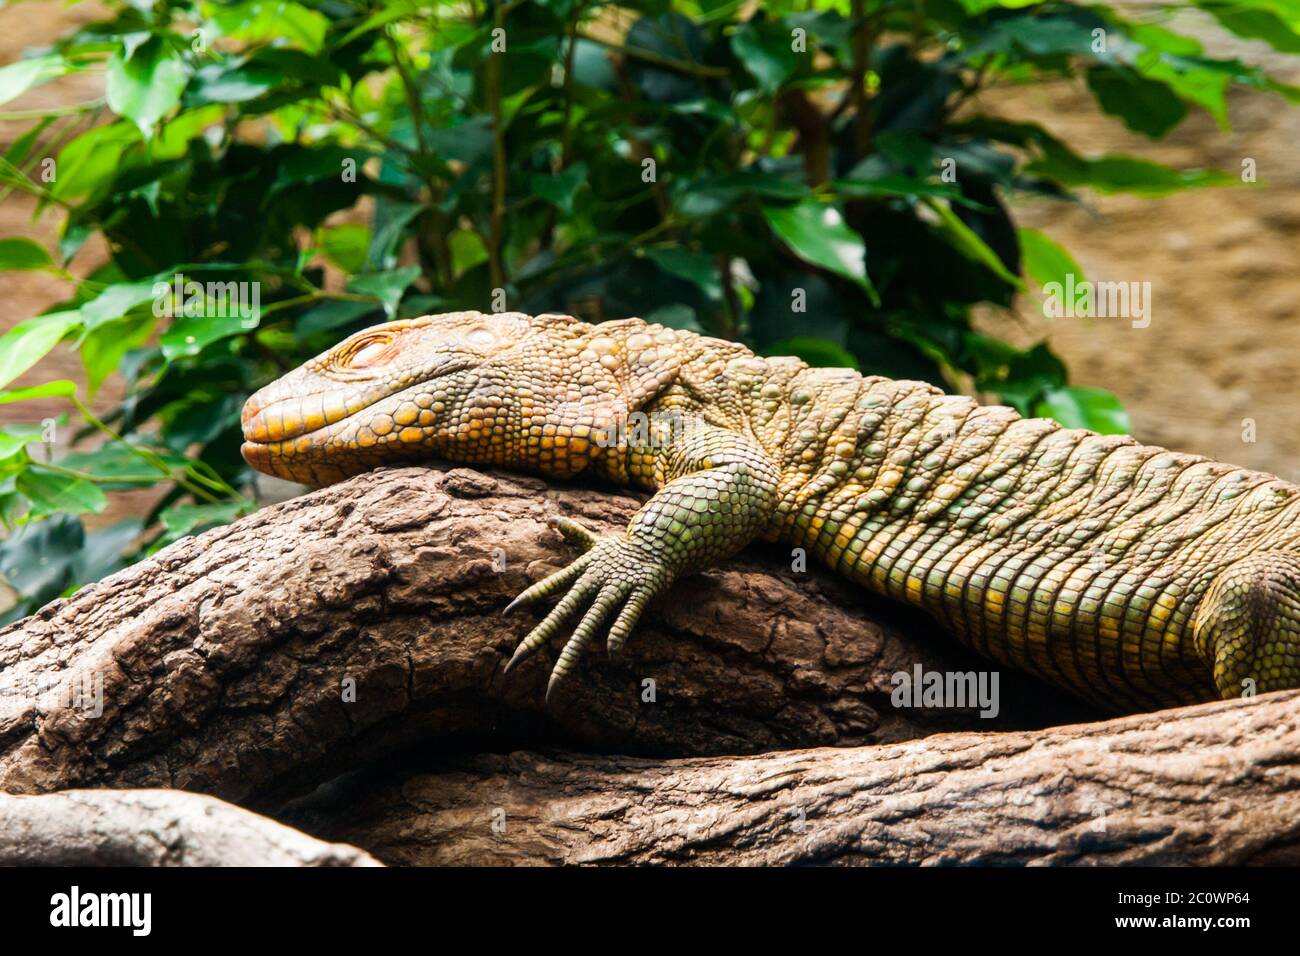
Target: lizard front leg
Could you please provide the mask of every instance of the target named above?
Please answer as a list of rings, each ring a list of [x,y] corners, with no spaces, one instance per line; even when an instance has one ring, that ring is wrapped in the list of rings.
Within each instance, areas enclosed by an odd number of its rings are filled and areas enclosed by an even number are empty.
[[[564,597],[518,646],[505,671],[543,645],[581,606],[588,608],[556,661],[547,689],[547,699],[612,613],[618,612],[607,638],[608,653],[617,654],[650,599],[668,588],[679,575],[702,569],[742,549],[770,521],[776,498],[778,470],[765,452],[749,437],[689,419],[670,431],[673,437],[653,451],[658,492],[634,515],[622,537],[596,536],[567,518],[552,522],[566,537],[584,547],[587,552],[566,568],[526,589],[506,611],[568,589]]]

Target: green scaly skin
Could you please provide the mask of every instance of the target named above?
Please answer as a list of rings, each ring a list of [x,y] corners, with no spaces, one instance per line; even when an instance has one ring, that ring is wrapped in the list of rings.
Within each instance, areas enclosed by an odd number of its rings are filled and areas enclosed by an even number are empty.
[[[582,612],[553,669],[548,695],[610,619],[609,652],[620,649],[649,600],[680,576],[712,565],[758,538],[807,548],[836,572],[881,594],[922,607],[973,649],[1003,664],[1033,673],[1110,710],[1129,711],[1300,686],[1300,488],[1268,475],[1061,425],[942,393],[929,385],[808,367],[796,358],[759,358],[740,345],[629,319],[592,326],[566,316],[458,313],[390,323],[363,331],[255,394],[244,409],[245,457],[255,468],[292,480],[323,485],[384,464],[439,459],[567,477],[583,472],[655,492],[620,537],[596,537],[565,518],[557,526],[586,551],[572,565],[527,589],[512,606],[565,593],[519,646],[511,665],[540,647]]]

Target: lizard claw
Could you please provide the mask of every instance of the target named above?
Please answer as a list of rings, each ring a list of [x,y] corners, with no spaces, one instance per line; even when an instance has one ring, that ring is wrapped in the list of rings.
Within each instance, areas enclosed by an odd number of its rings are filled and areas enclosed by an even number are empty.
[[[580,559],[563,569],[534,584],[522,592],[503,609],[502,614],[506,615],[523,606],[534,602],[557,591],[574,580],[586,568],[587,561]],[[598,543],[600,538],[572,519],[561,516],[553,516],[547,520],[549,526],[559,531],[567,540],[580,546],[587,552]]]
[[[585,551],[589,550],[600,542],[600,537],[591,532],[578,522],[563,516],[552,516],[548,521],[549,525],[559,531],[570,542],[580,546]]]
[[[562,524],[568,519],[556,519],[555,524],[567,537],[587,546],[589,551],[566,568],[529,587],[506,610],[534,601],[568,587],[567,593],[523,639],[506,666],[506,673],[554,636],[580,608],[586,607],[586,611],[562,649],[551,673],[546,694],[548,701],[579,659],[584,648],[594,640],[606,619],[617,610],[617,615],[608,635],[607,646],[612,656],[618,653],[651,597],[669,584],[672,576],[664,564],[643,548],[625,538],[603,538],[592,535],[574,522],[567,531]]]

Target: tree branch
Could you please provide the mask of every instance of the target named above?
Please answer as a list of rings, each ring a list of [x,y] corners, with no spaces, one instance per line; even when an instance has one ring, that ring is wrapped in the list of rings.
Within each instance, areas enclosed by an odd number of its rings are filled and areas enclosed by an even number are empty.
[[[620,529],[639,502],[611,490],[548,486],[540,480],[470,471],[405,468],[371,472],[188,539],[0,632],[0,790],[30,794],[85,787],[170,787],[216,794],[276,813],[318,835],[355,843],[389,862],[947,863],[952,862],[1297,862],[1300,850],[1300,691],[1037,732],[1022,729],[1077,719],[1054,692],[1002,673],[1001,716],[984,721],[971,710],[897,710],[890,700],[897,671],[988,670],[918,617],[892,619],[859,590],[820,571],[789,571],[790,554],[771,548],[677,583],[670,598],[652,609],[622,661],[590,657],[550,709],[541,703],[553,649],[502,679],[503,662],[542,610],[505,619],[498,612],[519,590],[573,558],[546,518],[561,512],[605,533]],[[451,756],[458,750],[577,749],[631,756]],[[0,808],[0,834],[44,812],[6,800]],[[97,847],[91,831],[51,845]],[[734,756],[826,744],[866,746]],[[145,804],[157,820],[174,819],[171,809]],[[933,735],[954,728],[1007,731]]]
[[[169,790],[80,790],[37,796],[0,795],[0,866],[377,866],[379,862],[355,847],[325,843],[283,825],[211,797]]]
[[[731,865],[849,864],[1295,865],[1300,862],[1300,692],[1292,692],[1034,732],[994,734],[943,734],[907,744],[664,761],[617,757],[517,753],[445,760],[433,771],[400,770],[355,778],[290,813],[288,819],[321,836],[354,842],[392,864],[674,864]]]
[[[777,550],[683,580],[649,615],[618,662],[593,653],[548,708],[542,696],[556,646],[502,679],[504,662],[545,607],[503,618],[500,611],[516,593],[576,557],[546,520],[561,512],[604,532],[620,531],[639,501],[608,489],[556,488],[534,479],[459,470],[379,470],[270,508],[177,544],[0,632],[0,791],[35,793],[79,787],[176,787],[265,807],[415,742],[489,736],[496,747],[558,746],[671,755],[718,753],[911,738],[942,729],[1023,726],[1052,722],[1054,691],[1017,701],[1012,674],[1002,674],[1001,717],[982,721],[975,710],[897,710],[889,701],[897,671],[988,669],[920,619],[910,617],[916,640],[909,640],[857,589],[819,570],[789,572],[790,553]]]

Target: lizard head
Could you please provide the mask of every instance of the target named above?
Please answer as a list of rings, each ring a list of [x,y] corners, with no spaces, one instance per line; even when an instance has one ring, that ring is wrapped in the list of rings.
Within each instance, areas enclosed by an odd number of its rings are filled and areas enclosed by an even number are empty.
[[[462,312],[386,323],[362,330],[252,395],[242,411],[244,459],[255,468],[276,476],[313,485],[327,484],[384,464],[436,460],[492,465],[562,477],[577,474],[617,443],[618,423],[664,388],[677,372],[674,332],[633,319],[592,326],[568,316]]]

